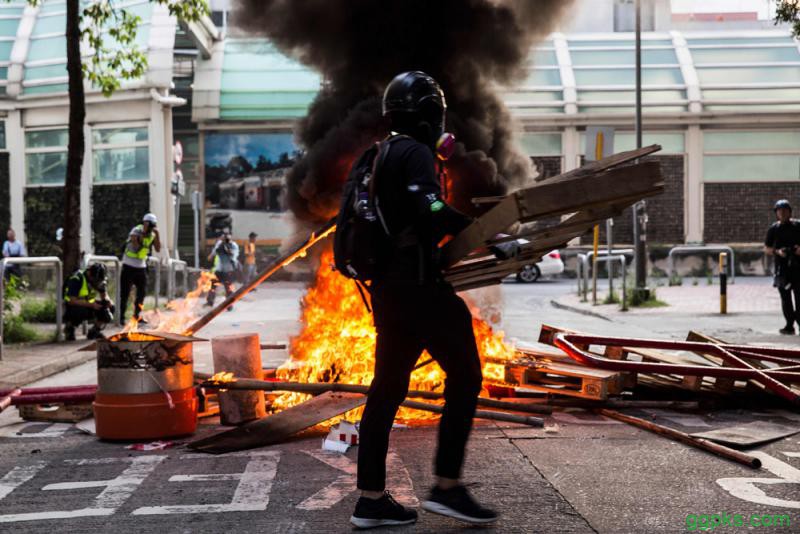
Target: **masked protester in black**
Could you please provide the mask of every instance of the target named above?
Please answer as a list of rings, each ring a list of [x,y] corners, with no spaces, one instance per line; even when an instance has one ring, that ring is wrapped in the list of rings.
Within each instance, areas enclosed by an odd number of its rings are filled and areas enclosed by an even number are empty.
[[[769,229],[765,241],[765,254],[775,256],[775,271],[774,284],[777,288],[781,297],[782,309],[786,324],[779,332],[786,335],[794,334],[794,325],[796,321],[800,327],[800,221],[791,218],[792,210],[790,203],[786,200],[779,200],[774,207],[777,220]]]
[[[472,327],[472,317],[465,303],[444,280],[438,257],[438,244],[444,236],[457,234],[473,220],[448,206],[442,198],[436,163],[437,144],[444,132],[445,99],[440,87],[430,76],[420,72],[399,74],[387,87],[384,97],[384,114],[391,119],[392,136],[404,136],[393,142],[377,174],[376,194],[382,215],[391,236],[389,249],[370,289],[377,336],[374,376],[361,422],[358,458],[358,488],[363,491],[350,522],[361,528],[412,523],[417,520],[417,513],[398,504],[385,489],[386,465],[389,437],[395,415],[408,390],[410,375],[419,356],[426,349],[447,374],[444,393],[446,402],[440,423],[438,448],[435,461],[436,485],[423,505],[426,510],[473,523],[490,523],[498,517],[494,512],[479,505],[459,481],[467,443],[482,382],[481,365]]]

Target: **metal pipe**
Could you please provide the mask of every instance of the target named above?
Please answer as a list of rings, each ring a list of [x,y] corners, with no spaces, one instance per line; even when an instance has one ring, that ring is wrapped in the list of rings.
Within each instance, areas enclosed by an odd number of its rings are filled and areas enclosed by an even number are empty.
[[[160,288],[161,278],[161,260],[157,258],[153,257],[147,257],[147,263],[151,264],[155,264],[155,285],[154,292],[155,304],[155,308],[158,309],[159,305]]]
[[[761,462],[758,458],[712,442],[701,438],[696,438],[682,432],[638,418],[618,412],[614,410],[604,409],[598,409],[597,413],[632,425],[637,427],[669,438],[708,452],[712,453],[750,467],[757,468],[761,468]]]
[[[646,292],[647,274],[646,231],[646,222],[647,218],[644,201],[639,201],[633,205],[632,213],[633,217],[635,257],[635,283],[636,291]],[[643,142],[642,109],[642,51],[641,28],[641,0],[635,0],[635,75],[636,79],[635,96],[635,123],[636,145],[637,149],[642,147]]]
[[[18,396],[22,393],[20,389],[14,389],[16,390],[11,390],[4,393],[0,393],[0,412],[4,411],[4,410],[12,405],[12,401],[14,397]]]
[[[622,311],[627,311],[627,303],[626,274],[627,266],[626,257],[623,255],[602,255],[595,259],[595,266],[597,262],[603,261],[607,262],[609,266],[613,264],[614,261],[619,261],[621,265],[622,291],[622,299],[621,303],[622,307]],[[608,290],[611,291],[611,286]]]
[[[68,404],[72,404],[92,402],[95,397],[96,391],[86,390],[81,391],[52,394],[26,395],[20,395],[11,397],[11,405],[17,406],[22,405],[49,404],[63,403]]]
[[[121,293],[121,277],[122,263],[120,259],[114,256],[105,256],[90,254],[86,254],[84,257],[84,264],[86,268],[92,262],[110,262],[115,264],[115,309],[114,320],[118,322],[122,313],[120,309]]]
[[[290,252],[281,257],[277,258],[255,278],[235,291],[220,304],[202,316],[186,329],[185,334],[190,335],[195,333],[202,328],[231,305],[239,300],[280,269],[297,259],[304,256],[309,249],[335,231],[335,219],[331,219],[314,233],[305,241]]]
[[[63,269],[61,260],[57,257],[51,256],[49,257],[23,257],[3,258],[0,262],[0,361],[2,360],[4,340],[3,322],[5,291],[5,277],[6,265],[11,264],[51,264],[56,266],[56,326],[57,330],[55,338],[57,342],[61,340],[61,335],[63,316]]]
[[[728,269],[730,272],[730,278],[731,284],[735,284],[735,254],[732,247],[724,245],[705,245],[701,246],[685,245],[673,247],[668,254],[668,279],[671,280],[674,270],[674,256],[678,253],[701,252],[719,252],[717,251],[727,252],[730,259],[728,263]]]
[[[68,386],[46,387],[24,388],[20,389],[20,395],[30,395],[49,394],[71,392],[79,391],[96,390],[98,385],[79,385],[77,386]],[[17,388],[7,389],[0,390],[0,396],[6,396],[14,392]]]

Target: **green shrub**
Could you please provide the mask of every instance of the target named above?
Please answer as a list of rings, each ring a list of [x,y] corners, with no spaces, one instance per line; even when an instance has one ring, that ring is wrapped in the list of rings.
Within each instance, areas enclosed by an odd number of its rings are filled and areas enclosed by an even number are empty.
[[[38,332],[26,324],[20,316],[9,314],[4,314],[3,319],[3,338],[4,343],[20,343],[37,341],[41,338]]]
[[[25,322],[36,323],[52,323],[56,322],[56,303],[54,298],[43,300],[30,300],[22,303],[20,310],[20,316]]]

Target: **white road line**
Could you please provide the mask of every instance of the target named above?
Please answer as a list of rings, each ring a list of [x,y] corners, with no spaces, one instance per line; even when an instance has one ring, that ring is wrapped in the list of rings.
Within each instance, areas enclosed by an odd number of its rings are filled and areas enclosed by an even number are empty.
[[[38,432],[30,433],[20,433],[20,430],[25,430],[23,429],[34,424],[42,424],[40,423],[32,423],[13,433],[10,433],[4,436],[6,437],[18,439],[25,438],[62,438],[66,431],[75,426],[71,423],[54,423],[49,425]]]
[[[0,501],[4,498],[18,487],[30,480],[41,470],[48,464],[44,461],[39,461],[29,465],[15,467],[0,479]]]
[[[771,486],[789,484],[796,486],[795,495],[800,494],[800,470],[761,451],[755,451],[750,453],[761,460],[763,468],[780,478],[745,477],[737,478],[723,478],[716,481],[720,486],[733,496],[754,503],[785,508],[800,508],[800,500],[788,500],[769,496],[760,486]],[[783,454],[792,457],[800,457],[800,453],[784,452]]]
[[[308,510],[321,510],[331,508],[356,490],[357,464],[348,457],[336,452],[319,450],[305,450],[303,452],[343,473],[332,482],[297,505],[297,509]],[[417,507],[419,502],[415,494],[411,477],[397,453],[392,450],[387,455],[387,487],[401,504],[412,507]]]
[[[224,455],[230,457],[250,457],[244,473],[206,474],[176,475],[170,478],[170,482],[204,482],[218,480],[240,480],[230,503],[155,506],[138,508],[131,513],[135,515],[152,515],[237,512],[256,511],[265,511],[268,505],[273,482],[275,478],[280,457],[280,451],[259,451],[251,453],[243,453]],[[180,459],[208,459],[209,455],[195,454],[182,455]]]
[[[102,465],[120,462],[131,462],[129,466],[115,479],[100,481],[86,481],[52,484],[45,486],[42,490],[66,490],[82,488],[106,487],[94,500],[92,506],[78,510],[62,511],[50,511],[0,515],[0,523],[54,519],[63,519],[94,516],[105,516],[112,515],[133,493],[145,479],[167,456],[148,455],[135,457],[65,460],[64,463],[78,466],[93,465]]]

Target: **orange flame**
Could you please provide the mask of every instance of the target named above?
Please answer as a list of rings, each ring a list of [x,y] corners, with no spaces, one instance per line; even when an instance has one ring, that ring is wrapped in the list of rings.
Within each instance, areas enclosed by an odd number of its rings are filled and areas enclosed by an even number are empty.
[[[201,300],[206,293],[210,291],[216,278],[214,274],[208,271],[202,271],[196,285],[195,289],[191,291],[183,298],[173,300],[167,303],[168,314],[157,309],[145,312],[141,314],[151,328],[162,332],[183,333],[198,317],[197,313],[201,305]],[[141,336],[139,328],[139,321],[136,317],[132,317],[121,332],[128,334],[128,338],[133,341],[138,340],[133,338]]]
[[[291,360],[278,369],[277,377],[283,380],[306,382],[336,382],[369,385],[373,376],[376,333],[371,316],[368,312],[354,283],[332,269],[332,252],[326,251],[323,255],[314,286],[309,289],[302,302],[303,331],[291,341]],[[515,357],[515,349],[504,341],[502,333],[495,333],[487,323],[478,318],[473,318],[473,326],[481,357],[495,360],[509,360]],[[436,362],[416,369],[411,376],[410,389],[437,391],[443,391],[445,374]],[[308,394],[288,393],[276,398],[274,408],[283,409],[307,400]],[[503,366],[495,363],[486,363],[483,368],[485,381],[503,382]],[[432,419],[439,416],[425,412],[401,409],[397,417],[402,420]],[[426,352],[420,356],[420,363],[431,358]],[[347,413],[347,417],[357,417],[357,413]]]

